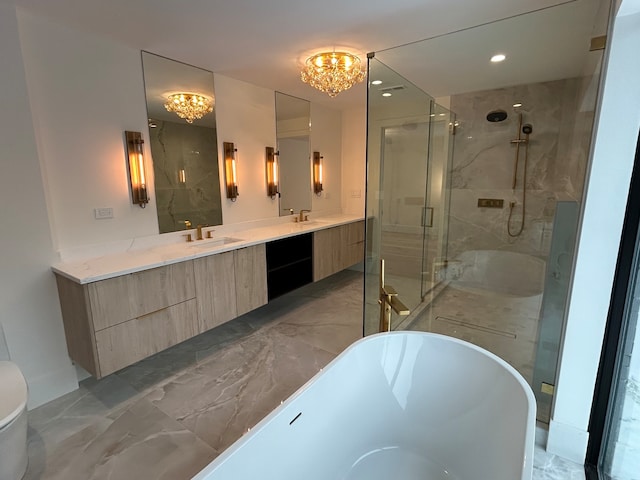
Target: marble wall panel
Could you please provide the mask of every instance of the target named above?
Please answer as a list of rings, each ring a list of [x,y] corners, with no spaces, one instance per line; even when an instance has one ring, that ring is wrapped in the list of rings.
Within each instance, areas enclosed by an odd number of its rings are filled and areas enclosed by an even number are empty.
[[[155,191],[160,233],[185,229],[184,221],[188,219],[194,227],[199,224],[204,225],[217,225],[222,224],[221,201],[219,180],[216,129],[181,123],[153,120],[157,127],[149,128],[155,180]],[[181,182],[179,176],[180,169],[185,171],[185,182]]]
[[[455,95],[451,97],[451,109],[455,112],[458,126],[454,142],[451,179],[451,201],[448,252],[452,260],[463,251],[482,249],[517,251],[543,257],[548,255],[555,205],[558,200],[580,200],[584,183],[593,118],[593,106],[582,100],[591,77],[585,77],[523,85],[493,90]],[[520,114],[524,124],[530,123],[534,129],[529,139],[528,153],[524,143],[520,145],[520,160],[516,176],[516,188],[512,189],[517,145],[510,142],[518,137]],[[511,238],[507,229],[510,202],[515,202],[511,222],[511,233],[518,232],[522,216],[522,191],[525,180],[523,172],[525,154],[528,155],[526,174],[526,205],[524,229],[521,235]],[[504,200],[504,209],[477,208],[477,198],[500,198]],[[504,122],[493,123],[486,120],[487,113],[498,109],[505,110],[509,116]],[[522,107],[514,108],[514,103],[522,103]]]

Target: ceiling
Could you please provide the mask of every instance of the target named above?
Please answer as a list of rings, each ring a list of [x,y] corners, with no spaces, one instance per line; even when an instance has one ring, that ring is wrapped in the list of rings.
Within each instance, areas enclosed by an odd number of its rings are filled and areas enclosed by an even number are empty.
[[[364,106],[366,90],[362,83],[333,99],[301,82],[299,75],[301,65],[307,57],[321,50],[346,49],[356,54],[366,64],[366,52],[375,52],[554,5],[573,2],[554,0],[398,0],[391,2],[387,0],[233,0],[0,0],[0,3],[13,4],[24,10],[49,18],[54,22],[108,37],[133,48],[148,51],[213,71],[213,72],[340,109]],[[403,60],[407,66],[415,62],[415,57]]]

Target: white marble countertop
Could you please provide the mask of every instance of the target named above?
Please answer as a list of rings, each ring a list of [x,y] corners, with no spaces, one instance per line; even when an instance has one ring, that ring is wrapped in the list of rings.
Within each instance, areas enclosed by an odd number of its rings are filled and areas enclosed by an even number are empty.
[[[271,225],[248,228],[214,228],[213,237],[189,243],[174,234],[172,243],[149,245],[149,243],[132,241],[128,243],[128,247],[120,251],[114,251],[81,259],[64,261],[51,267],[54,272],[81,284],[85,284],[188,260],[259,244],[266,242],[354,222],[364,218],[354,215],[338,214],[334,215],[311,218],[307,221],[295,224],[292,217],[283,217],[285,221],[278,219]],[[220,239],[225,238],[238,239],[230,243],[220,244]]]

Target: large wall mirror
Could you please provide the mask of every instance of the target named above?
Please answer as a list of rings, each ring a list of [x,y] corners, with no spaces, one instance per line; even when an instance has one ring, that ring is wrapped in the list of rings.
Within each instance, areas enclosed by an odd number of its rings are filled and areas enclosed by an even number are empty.
[[[310,102],[305,100],[281,93],[275,92],[276,122],[278,159],[280,170],[280,215],[289,215],[292,208],[296,213],[302,209],[310,210],[312,201],[311,192],[310,132]]]
[[[200,225],[222,225],[221,197],[220,193],[214,88],[212,72],[143,51],[142,59],[149,126],[149,138],[153,162],[158,220],[160,233],[170,232]]]

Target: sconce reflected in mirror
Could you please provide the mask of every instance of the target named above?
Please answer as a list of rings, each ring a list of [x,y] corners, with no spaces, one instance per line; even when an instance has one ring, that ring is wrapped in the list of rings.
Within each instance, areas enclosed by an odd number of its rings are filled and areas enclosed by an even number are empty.
[[[145,170],[144,159],[144,153],[142,136],[140,132],[125,131],[126,144],[128,160],[129,180],[132,197],[132,203],[144,208],[149,201],[147,190]]]
[[[323,190],[323,168],[322,161],[323,157],[319,154],[321,153],[313,151],[313,190],[316,195],[320,195]]]
[[[266,147],[266,171],[267,193],[271,198],[275,198],[279,193],[278,170],[278,163],[276,158],[280,153],[275,151],[273,147]]]
[[[238,194],[238,185],[237,174],[236,155],[237,149],[234,148],[234,144],[231,142],[223,142],[223,146],[225,165],[225,175],[226,193],[227,197],[233,201],[236,201]]]

